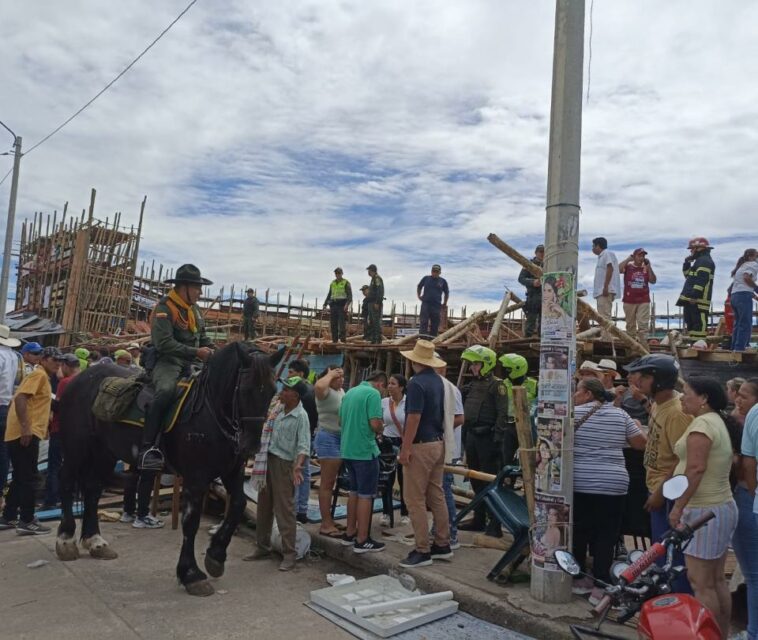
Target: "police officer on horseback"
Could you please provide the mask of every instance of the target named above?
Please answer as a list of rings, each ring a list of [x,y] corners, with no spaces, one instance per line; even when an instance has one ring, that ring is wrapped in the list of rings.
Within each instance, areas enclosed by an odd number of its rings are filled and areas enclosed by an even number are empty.
[[[161,298],[153,311],[151,319],[151,340],[156,353],[155,364],[152,370],[152,383],[155,393],[153,400],[147,410],[141,450],[138,456],[139,469],[161,470],[164,462],[163,454],[158,445],[162,425],[165,415],[175,398],[177,381],[183,376],[189,375],[192,362],[196,360],[207,361],[212,352],[213,344],[206,334],[204,320],[196,303],[202,294],[202,287],[213,283],[202,277],[200,271],[195,265],[185,264],[177,269],[175,277],[165,282],[175,285],[167,296]]]

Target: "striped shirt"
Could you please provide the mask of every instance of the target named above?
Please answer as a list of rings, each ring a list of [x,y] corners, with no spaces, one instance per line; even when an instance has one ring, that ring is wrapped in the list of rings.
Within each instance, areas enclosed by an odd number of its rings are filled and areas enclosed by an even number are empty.
[[[613,495],[624,495],[628,493],[629,478],[624,459],[623,449],[628,446],[628,439],[638,435],[642,432],[626,412],[610,403],[606,403],[576,429],[574,437],[574,491],[582,493]],[[593,402],[575,407],[575,422],[580,422],[597,404]]]

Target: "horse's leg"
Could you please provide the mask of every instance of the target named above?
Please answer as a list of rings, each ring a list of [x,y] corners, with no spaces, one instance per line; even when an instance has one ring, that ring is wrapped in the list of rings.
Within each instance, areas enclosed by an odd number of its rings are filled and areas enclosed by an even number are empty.
[[[207,596],[214,593],[214,588],[207,579],[207,575],[200,570],[196,562],[194,550],[194,543],[201,516],[203,494],[207,487],[207,483],[194,478],[190,479],[185,476],[183,481],[182,494],[183,503],[182,522],[183,540],[179,560],[177,566],[177,577],[190,595],[201,596]]]
[[[109,560],[117,558],[118,554],[110,547],[108,543],[100,534],[97,510],[102,491],[102,484],[97,468],[90,473],[85,482],[84,491],[84,510],[82,518],[82,545],[93,558]]]
[[[62,517],[58,529],[58,536],[56,542],[56,553],[59,559],[63,561],[75,560],[79,558],[79,551],[75,537],[76,529],[76,523],[73,512],[73,505],[76,486],[76,473],[73,458],[69,461],[64,460],[60,473],[60,493]]]
[[[207,550],[204,563],[207,571],[213,577],[220,577],[224,572],[224,565],[227,555],[226,551],[233,535],[242,518],[247,500],[243,490],[244,476],[244,467],[241,461],[236,469],[221,478],[228,495],[229,505],[226,515],[221,525],[211,538],[210,544]]]

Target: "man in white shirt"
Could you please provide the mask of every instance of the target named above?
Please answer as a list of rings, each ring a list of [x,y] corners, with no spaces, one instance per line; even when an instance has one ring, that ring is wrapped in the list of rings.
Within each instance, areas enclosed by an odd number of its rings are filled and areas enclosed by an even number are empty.
[[[10,337],[10,328],[5,325],[0,325],[0,503],[2,503],[3,490],[6,482],[9,469],[9,460],[4,440],[9,406],[13,397],[18,371],[19,357],[12,349],[21,345],[20,340]]]
[[[597,237],[592,240],[592,251],[598,258],[594,278],[593,295],[597,303],[597,311],[606,318],[610,319],[612,315],[612,307],[614,299],[619,295],[621,288],[618,261],[615,254],[607,249],[608,243],[605,237]]]

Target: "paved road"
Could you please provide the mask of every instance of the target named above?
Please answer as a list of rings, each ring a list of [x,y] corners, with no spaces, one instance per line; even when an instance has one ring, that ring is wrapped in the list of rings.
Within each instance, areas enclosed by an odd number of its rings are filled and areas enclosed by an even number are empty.
[[[103,523],[103,534],[121,555],[115,561],[98,561],[85,556],[74,562],[62,563],[54,554],[55,534],[37,537],[19,537],[12,531],[0,532],[0,636],[16,640],[48,638],[57,640],[106,638],[110,640],[200,638],[204,640],[265,638],[275,640],[328,638],[339,640],[353,637],[302,605],[311,590],[326,586],[325,573],[346,571],[332,560],[310,560],[291,573],[280,573],[274,561],[242,562],[240,558],[253,548],[249,538],[235,536],[230,547],[226,576],[214,581],[218,593],[208,598],[191,598],[178,586],[174,573],[181,533],[166,528],[159,530],[135,530],[128,525]],[[196,546],[201,567],[208,523],[204,521]],[[32,570],[25,565],[41,559],[50,563]]]

